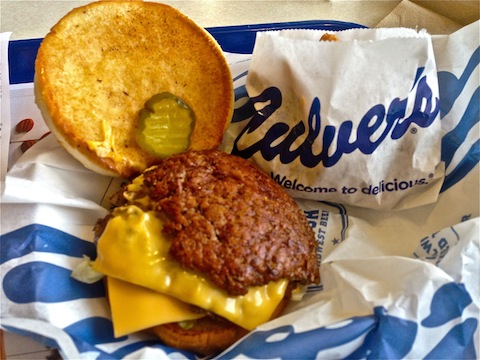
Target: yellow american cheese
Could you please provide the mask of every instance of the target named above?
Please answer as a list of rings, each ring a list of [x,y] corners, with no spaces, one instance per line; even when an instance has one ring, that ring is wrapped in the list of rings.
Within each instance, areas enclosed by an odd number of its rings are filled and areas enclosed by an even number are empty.
[[[139,285],[171,296],[217,314],[246,329],[250,330],[270,319],[275,309],[281,301],[283,297],[288,284],[288,280],[282,280],[262,286],[250,288],[249,292],[245,295],[234,297],[221,290],[199,274],[182,268],[175,260],[171,259],[168,253],[170,242],[162,234],[162,222],[153,211],[145,212],[134,204],[120,208],[117,208],[98,242],[97,249],[98,254],[94,264],[94,269],[106,275]]]
[[[204,313],[183,302],[164,294],[108,276],[107,283],[109,300],[112,316],[115,336],[118,337],[166,323],[197,319],[206,315]]]
[[[99,157],[104,158],[110,158],[116,162],[120,162],[124,160],[118,153],[116,149],[115,144],[114,137],[112,133],[112,128],[107,124],[105,120],[102,120],[102,129],[104,140],[86,140],[86,143],[89,149],[94,151]]]

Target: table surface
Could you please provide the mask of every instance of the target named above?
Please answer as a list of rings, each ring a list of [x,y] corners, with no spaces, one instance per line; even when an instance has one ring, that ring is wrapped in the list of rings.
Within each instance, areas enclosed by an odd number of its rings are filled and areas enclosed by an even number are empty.
[[[358,23],[368,26],[374,26],[398,5],[399,1],[341,1],[331,2],[326,0],[304,1],[221,1],[210,0],[181,1],[162,1],[165,3],[174,6],[199,24],[204,27],[236,25],[305,20],[340,20]],[[20,39],[44,37],[52,26],[66,13],[73,8],[88,3],[88,1],[54,1],[38,0],[34,1],[2,0],[0,4],[1,8],[1,31],[13,31],[12,39]]]
[[[164,3],[174,6],[199,24],[204,27],[239,25],[278,22],[286,22],[308,20],[337,20],[357,23],[370,27],[374,27],[402,2],[398,0],[377,0],[373,1],[361,0],[350,1],[338,0],[314,0],[292,1],[285,0],[279,1],[269,0],[265,1],[249,0],[193,0],[185,1],[177,0],[171,1],[165,0]],[[47,0],[0,0],[0,32],[12,32],[11,40],[38,38],[43,38],[54,24],[64,15],[73,8],[89,3],[91,1]],[[461,25],[466,25],[480,18],[479,0],[457,0],[453,1],[433,0],[403,0],[403,3],[407,2],[435,12]]]

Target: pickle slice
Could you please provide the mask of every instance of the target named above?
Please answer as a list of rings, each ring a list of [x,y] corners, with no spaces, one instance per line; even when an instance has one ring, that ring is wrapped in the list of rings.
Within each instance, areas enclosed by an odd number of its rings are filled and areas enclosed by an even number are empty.
[[[167,92],[153,95],[145,104],[144,108],[140,111],[138,124],[136,134],[136,140],[139,146],[148,152],[160,158],[165,158],[174,154],[186,151],[189,146],[191,134],[193,131],[195,120],[193,112],[183,100],[176,96]]]

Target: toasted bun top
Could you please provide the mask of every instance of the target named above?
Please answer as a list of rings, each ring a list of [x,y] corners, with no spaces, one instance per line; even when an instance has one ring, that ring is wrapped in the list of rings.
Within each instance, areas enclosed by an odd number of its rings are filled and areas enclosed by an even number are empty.
[[[98,172],[110,175],[129,177],[160,161],[139,147],[135,140],[135,129],[139,111],[151,96],[166,91],[182,98],[195,113],[195,126],[190,141],[190,149],[212,149],[217,148],[230,121],[233,109],[233,86],[229,67],[220,47],[207,32],[177,10],[164,4],[134,1],[101,1],[77,8],[70,12],[55,25],[41,43],[36,61],[35,87],[37,102],[47,123],[65,148],[86,166]],[[93,149],[89,142],[95,142],[99,145]]]

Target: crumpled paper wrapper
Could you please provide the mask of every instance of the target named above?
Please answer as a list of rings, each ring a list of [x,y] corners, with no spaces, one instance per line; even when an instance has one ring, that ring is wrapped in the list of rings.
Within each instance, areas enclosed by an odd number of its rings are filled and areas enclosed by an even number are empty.
[[[215,359],[299,358],[477,358],[479,351],[479,247],[480,214],[478,202],[471,199],[479,199],[478,100],[479,49],[476,34],[478,23],[450,36],[433,38],[441,105],[442,160],[446,165],[444,182],[438,200],[434,203],[397,212],[389,212],[297,198],[317,238],[322,280],[321,287],[311,287],[302,302],[291,302],[283,316],[256,329]],[[115,339],[102,283],[85,285],[69,277],[71,270],[81,261],[84,254],[95,256],[92,227],[97,218],[107,213],[102,203],[109,192],[119,187],[115,180],[92,173],[71,158],[50,135],[31,148],[9,171],[2,201],[2,233],[0,241],[1,303],[1,327],[33,338],[47,345],[59,348],[65,359],[147,359],[194,359],[196,355],[165,347],[146,332]],[[229,53],[236,95],[236,108],[231,128],[225,139],[225,147],[231,144],[232,136],[245,120],[242,115],[249,106],[245,83],[250,58]]]

